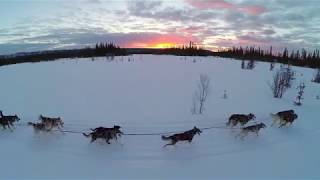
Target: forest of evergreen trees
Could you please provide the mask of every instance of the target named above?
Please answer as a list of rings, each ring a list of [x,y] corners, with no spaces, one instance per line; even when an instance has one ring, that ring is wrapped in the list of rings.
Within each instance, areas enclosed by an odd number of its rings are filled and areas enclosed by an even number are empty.
[[[269,50],[266,51],[259,48],[261,47],[255,48],[257,47],[245,47],[247,48],[239,47],[233,47],[233,48],[225,50],[224,50],[214,53],[216,56],[232,58],[249,60],[262,61],[273,62],[277,62],[286,64],[290,64],[295,66],[299,66],[315,68],[320,68],[320,52],[319,50],[315,50],[311,52],[307,52],[305,49],[293,51],[289,52],[287,48],[285,48],[281,54],[280,52],[274,53],[271,46]]]
[[[110,56],[114,56],[127,55],[127,54],[126,50],[119,47],[112,43],[100,43],[96,44],[95,48],[74,49],[68,50],[61,50],[43,51],[27,53],[20,53],[12,55],[5,56],[1,56],[0,59],[0,66],[12,64],[24,63],[29,62],[54,61],[53,60],[64,58],[82,58],[89,57]]]
[[[179,47],[177,47],[161,49],[160,50],[157,54],[165,54],[181,56],[208,56],[212,55],[212,51],[206,50],[202,48],[197,46],[192,42],[190,40],[189,45],[183,45]]]
[[[118,46],[112,43],[108,43],[109,42],[105,43],[97,43],[95,47],[93,56],[103,56],[110,55],[114,56],[125,55],[127,54],[126,50],[121,48]]]
[[[196,44],[190,41],[188,45],[184,45],[167,48],[162,49],[152,48],[126,48],[128,54],[148,54],[167,55],[186,56],[212,56],[213,54],[213,52],[209,50],[207,50],[195,45]]]

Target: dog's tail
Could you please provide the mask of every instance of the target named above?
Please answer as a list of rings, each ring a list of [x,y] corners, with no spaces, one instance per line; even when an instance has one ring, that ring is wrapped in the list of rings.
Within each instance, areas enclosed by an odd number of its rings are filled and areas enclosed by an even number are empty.
[[[226,124],[226,126],[230,126],[231,122],[231,121],[230,117],[229,120]]]
[[[26,123],[31,126],[34,126],[36,124],[31,122],[30,122]]]
[[[91,135],[92,134],[88,134],[82,133],[85,137],[90,137]]]
[[[170,136],[165,136],[163,135],[161,136],[162,140],[170,140],[171,139]]]
[[[279,116],[276,114],[270,113],[270,117],[271,116],[273,120],[275,120],[279,119]]]
[[[230,125],[232,122],[234,118],[234,116],[232,114],[228,119],[228,123],[227,121],[226,126],[230,126]]]
[[[272,126],[279,121],[281,121],[280,117],[276,114],[270,113],[270,115],[272,118],[272,125],[270,126]]]

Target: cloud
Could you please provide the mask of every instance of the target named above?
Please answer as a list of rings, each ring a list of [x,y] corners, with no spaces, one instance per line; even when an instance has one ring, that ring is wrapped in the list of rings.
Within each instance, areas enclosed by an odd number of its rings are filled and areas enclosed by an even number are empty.
[[[244,12],[248,14],[255,15],[259,15],[267,11],[266,10],[264,7],[258,6],[245,6],[243,7],[238,7],[237,9],[240,11]]]
[[[85,2],[92,3],[101,3],[101,0],[85,0]]]
[[[264,29],[263,31],[262,29],[262,34],[269,35],[275,34],[276,32],[272,29]]]
[[[186,0],[186,2],[190,4],[192,6],[199,9],[216,9],[220,8],[225,9],[233,9],[237,7],[234,4],[227,2],[224,0]]]
[[[160,7],[161,7],[162,3],[161,1],[149,1],[140,0],[136,1],[129,1],[128,4],[128,9],[131,14],[137,16],[151,16],[153,15],[153,11]]]
[[[98,42],[113,42],[118,45],[122,47],[153,47],[157,45],[162,43],[185,44],[191,41],[198,42],[199,38],[188,35],[183,35],[174,33],[166,34],[146,32],[136,33],[115,33],[103,31],[100,29],[94,29],[90,30],[84,29],[60,29],[58,30],[52,30],[49,34],[45,35],[25,38],[19,40],[11,43],[0,44],[0,54],[8,54],[16,52],[34,51],[41,50],[46,50],[70,48],[82,48],[88,46],[92,47]]]
[[[255,45],[280,47],[287,46],[291,48],[300,46],[307,49],[320,48],[320,37],[319,33],[320,21],[320,16],[318,8],[320,2],[316,1],[281,0],[282,1],[271,0],[267,2],[263,0],[179,0],[175,1],[153,0],[108,1],[104,0],[76,0],[82,3],[70,3],[76,1],[69,1],[65,4],[61,1],[52,3],[57,3],[55,7],[61,7],[60,9],[52,8],[44,17],[36,13],[32,16],[26,15],[21,18],[16,17],[15,23],[0,26],[0,54],[17,51],[41,50],[61,48],[90,46],[99,41],[112,41],[122,46],[133,47],[140,47],[151,46],[158,43],[171,41],[180,44],[192,40],[209,48],[228,47],[235,45]],[[41,5],[51,6],[46,3]]]
[[[133,17],[131,16],[147,19],[151,19],[160,20],[164,22],[175,22],[188,23],[201,22],[201,20],[204,24],[206,21],[214,19],[219,17],[221,14],[220,12],[206,11],[200,11],[196,9],[188,7],[179,8],[166,4],[161,1],[152,1],[141,0],[137,1],[128,1],[127,6],[128,13],[127,16]]]
[[[190,4],[192,7],[203,10],[211,9],[215,9],[230,10],[242,12],[252,15],[259,15],[267,11],[266,10],[265,8],[261,6],[251,5],[239,5],[225,1],[226,0],[186,0],[186,2]]]

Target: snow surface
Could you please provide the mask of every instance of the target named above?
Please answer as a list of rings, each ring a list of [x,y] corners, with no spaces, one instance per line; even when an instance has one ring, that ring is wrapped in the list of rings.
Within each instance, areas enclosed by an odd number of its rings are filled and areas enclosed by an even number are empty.
[[[302,179],[319,178],[320,148],[319,142],[320,132],[319,109],[320,101],[315,98],[320,92],[319,85],[311,82],[314,70],[293,67],[297,74],[293,87],[296,87],[301,81],[306,83],[303,105],[299,107],[292,105],[298,90],[291,88],[282,99],[273,99],[268,83],[274,72],[269,71],[269,63],[258,63],[254,70],[241,70],[241,61],[211,57],[187,57],[144,55],[134,55],[129,58],[135,60],[128,63],[128,57],[116,57],[114,61],[109,61],[104,58],[86,59],[62,60],[51,62],[13,65],[0,67],[0,83],[1,81],[0,108],[6,114],[18,114],[21,118],[14,131],[0,130],[1,155],[0,172],[0,179],[33,179],[37,178],[72,179],[230,179],[255,179],[259,178],[270,179],[295,178]],[[65,123],[65,130],[86,131],[91,127],[121,125],[124,133],[151,133],[188,130],[193,127],[224,126],[231,113],[256,113],[257,121],[266,123],[268,127],[262,130],[259,138],[251,134],[243,141],[235,138],[239,130],[217,129],[206,130],[191,143],[180,142],[174,146],[163,148],[166,141],[161,140],[160,136],[123,136],[120,140],[109,145],[102,141],[90,144],[90,140],[79,134],[54,132],[46,134],[34,134],[32,128],[25,125],[29,121],[37,121],[39,114],[50,116],[61,116]],[[190,111],[192,103],[192,97],[201,73],[209,75],[211,82],[211,89],[206,105],[206,109],[203,115],[192,115]],[[268,114],[293,108],[299,117],[291,127],[284,128],[270,127],[272,121]],[[228,95],[227,99],[222,98],[225,88]]]

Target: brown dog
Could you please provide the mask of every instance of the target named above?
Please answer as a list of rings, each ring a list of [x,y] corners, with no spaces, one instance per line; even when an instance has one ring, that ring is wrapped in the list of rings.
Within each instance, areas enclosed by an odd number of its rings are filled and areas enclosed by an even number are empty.
[[[47,129],[45,124],[41,122],[40,123],[36,123],[28,122],[28,125],[32,126],[34,130],[35,133],[43,132],[47,132],[51,130],[52,129]]]
[[[120,130],[121,127],[119,126],[115,126],[112,128],[100,127],[93,129],[92,130],[91,128],[92,132],[88,134],[83,133],[84,136],[87,137],[91,137],[91,142],[93,142],[97,139],[99,138],[101,139],[105,139],[108,144],[110,144],[110,140],[113,139],[117,139],[118,135],[120,137],[122,133]]]
[[[165,140],[171,140],[171,143],[169,143],[163,146],[165,147],[169,145],[174,145],[179,141],[187,141],[191,142],[195,134],[201,135],[199,134],[203,132],[199,129],[200,128],[195,127],[194,128],[190,130],[179,134],[175,134],[167,137],[166,136],[162,136],[162,139]]]
[[[56,128],[60,129],[62,128],[64,123],[63,122],[61,118],[59,117],[55,118],[47,117],[40,115],[39,118],[40,121],[45,124],[47,129],[51,129],[55,127],[58,127]]]
[[[230,126],[236,126],[239,122],[242,126],[244,125],[249,122],[249,121],[254,119],[256,118],[254,114],[251,113],[247,115],[243,114],[234,114],[229,117],[229,120],[226,125],[228,126],[232,125]]]
[[[124,133],[120,131],[121,126],[116,125],[115,124],[113,128],[102,127],[98,127],[94,129],[90,129],[94,132],[100,132],[109,131],[116,140],[117,140],[118,137],[122,137],[120,136]]]
[[[275,114],[270,113],[272,114],[270,114],[273,119],[273,122],[271,126],[272,126],[276,123],[278,123],[281,125],[278,127],[282,127],[288,124],[289,122],[291,126],[291,124],[295,121],[294,120],[298,118],[298,116],[299,115],[295,114],[294,110],[289,110],[285,111],[278,112]]]

